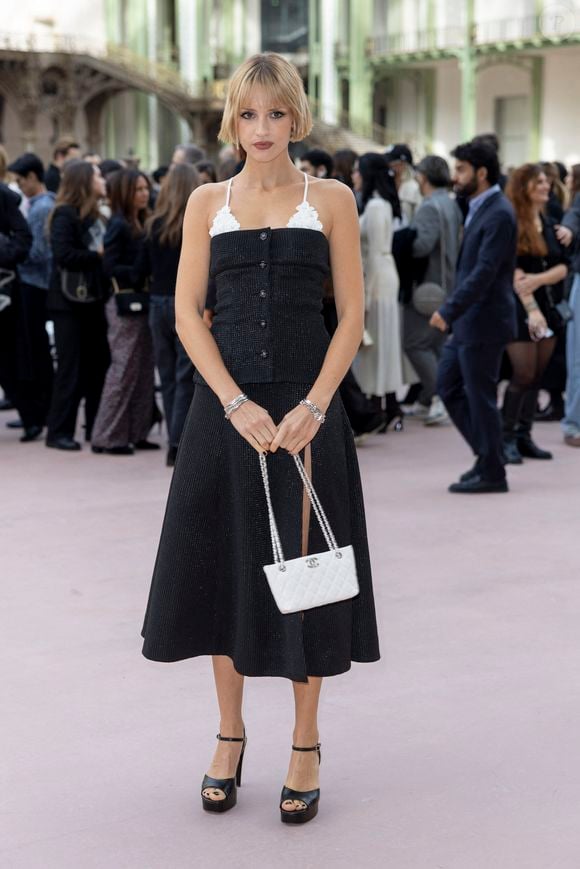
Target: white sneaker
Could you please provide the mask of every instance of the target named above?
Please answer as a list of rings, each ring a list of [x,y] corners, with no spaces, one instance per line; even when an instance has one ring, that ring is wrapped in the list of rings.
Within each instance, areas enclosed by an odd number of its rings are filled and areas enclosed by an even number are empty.
[[[425,421],[425,424],[430,425],[434,425],[447,422],[449,421],[449,416],[443,403],[438,396],[434,396],[429,413]]]
[[[442,401],[436,395],[432,401],[431,406],[424,420],[424,425],[429,426],[438,425],[447,422],[449,418]]]
[[[406,407],[402,408],[405,415],[407,416],[411,416],[418,419],[426,419],[431,409],[417,401],[413,405]]]

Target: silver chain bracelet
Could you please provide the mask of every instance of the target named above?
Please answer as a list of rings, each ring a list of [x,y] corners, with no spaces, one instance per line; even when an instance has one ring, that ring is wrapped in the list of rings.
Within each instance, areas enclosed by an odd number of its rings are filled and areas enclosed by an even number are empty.
[[[322,424],[325,422],[326,417],[324,413],[318,408],[318,406],[308,399],[303,399],[300,401],[300,405],[305,406],[314,417],[316,421]]]
[[[249,400],[248,396],[246,394],[242,393],[235,398],[230,402],[224,406],[224,412],[225,418],[229,420],[230,417],[233,412],[238,409],[241,405]]]

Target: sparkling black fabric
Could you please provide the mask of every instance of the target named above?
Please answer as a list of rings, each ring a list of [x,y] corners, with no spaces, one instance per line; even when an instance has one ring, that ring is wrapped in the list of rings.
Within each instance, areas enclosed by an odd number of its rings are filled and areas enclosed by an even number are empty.
[[[207,386],[197,386],[179,449],[142,632],[144,656],[155,661],[173,661],[201,655],[229,655],[239,673],[250,676],[280,676],[303,682],[310,676],[330,676],[349,670],[352,661],[377,661],[379,652],[360,477],[351,429],[338,392],[328,408],[326,421],[312,442],[312,479],[340,547],[353,544],[361,592],[355,599],[285,616],[275,606],[262,566],[273,561],[265,497],[257,454],[225,418],[219,400]],[[251,399],[267,409],[276,423],[306,395],[320,369],[322,343],[299,344],[304,321],[309,334],[315,336],[328,264],[328,247],[322,234],[309,229],[238,231],[221,246],[216,235],[212,245],[212,268],[218,289],[218,305],[233,305],[255,310],[251,297],[256,288],[254,253],[260,249],[260,232],[269,232],[268,247],[280,265],[270,287],[269,314],[273,363],[268,380],[236,380]],[[273,503],[286,559],[301,556],[303,487],[291,456],[282,451],[267,457]],[[265,369],[248,355],[257,334],[246,312],[224,351],[242,370],[245,364],[265,378]],[[312,512],[308,538],[308,553],[327,550],[324,538]],[[300,380],[292,366],[298,343],[302,349],[299,371],[310,371]],[[231,269],[232,256],[247,263]],[[236,273],[235,281],[221,271]]]
[[[330,339],[323,321],[321,286],[329,272],[328,243],[322,232],[305,229],[265,229],[221,233],[212,237],[210,279],[215,297],[215,310],[212,331],[226,366],[238,384],[252,382],[307,382],[316,378],[321,368]],[[197,372],[194,379],[198,383],[205,383]]]

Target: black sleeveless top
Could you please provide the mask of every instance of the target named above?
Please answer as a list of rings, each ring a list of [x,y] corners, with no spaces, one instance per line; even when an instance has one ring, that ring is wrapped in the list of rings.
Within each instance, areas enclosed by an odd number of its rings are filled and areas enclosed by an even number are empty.
[[[328,240],[322,231],[303,228],[264,228],[260,229],[228,231],[213,236],[211,240],[210,273],[210,292],[215,293],[215,311],[212,332],[226,367],[237,383],[297,382],[310,383],[319,375],[330,340],[321,314],[325,280],[330,273]],[[206,384],[201,375],[196,371],[194,382]]]

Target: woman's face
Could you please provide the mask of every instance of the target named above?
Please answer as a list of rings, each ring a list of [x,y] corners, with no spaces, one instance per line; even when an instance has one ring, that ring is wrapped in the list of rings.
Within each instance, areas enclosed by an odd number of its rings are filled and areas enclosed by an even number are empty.
[[[95,165],[93,168],[93,177],[92,188],[96,198],[101,199],[106,197],[107,193],[106,188],[106,184],[105,180],[102,175],[99,167]]]
[[[212,183],[212,179],[208,173],[204,171],[199,172],[200,185],[206,184],[208,183]]]
[[[544,206],[549,199],[550,187],[550,183],[545,173],[541,172],[538,176],[530,182],[529,189],[530,199],[533,204],[539,206]]]
[[[249,98],[240,106],[238,121],[238,141],[250,159],[263,163],[270,162],[287,150],[291,134],[293,119],[288,108],[281,104],[274,104],[268,93],[264,88],[257,86],[250,92]]]
[[[354,191],[359,192],[362,188],[362,176],[360,172],[359,164],[357,160],[354,165],[351,177]]]
[[[139,176],[137,182],[135,190],[133,203],[135,211],[138,212],[147,208],[149,200],[149,186],[146,180],[143,176]]]

